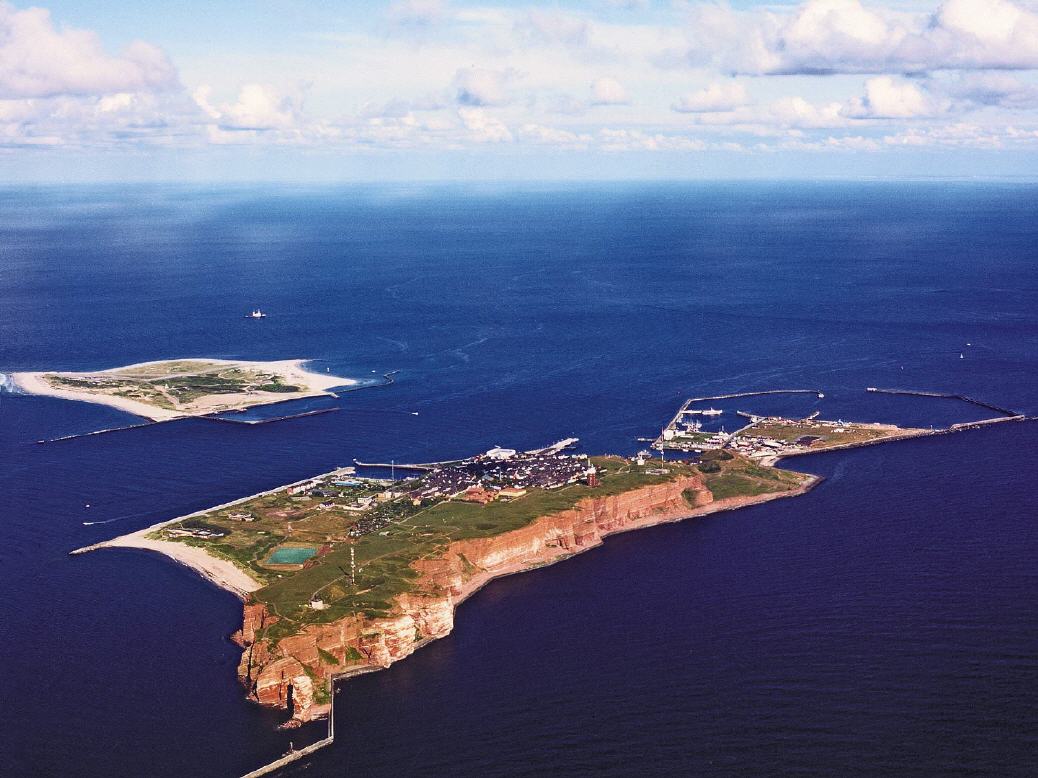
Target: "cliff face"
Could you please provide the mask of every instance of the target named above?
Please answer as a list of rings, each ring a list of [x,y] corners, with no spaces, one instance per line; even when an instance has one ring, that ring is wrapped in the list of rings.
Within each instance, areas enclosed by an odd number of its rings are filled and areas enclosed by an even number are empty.
[[[596,546],[609,534],[685,517],[713,501],[699,476],[690,476],[665,484],[645,487],[615,496],[585,498],[571,509],[537,519],[526,527],[496,536],[453,542],[442,557],[413,564],[421,574],[416,589],[423,594],[407,593],[397,598],[393,617],[374,619],[354,616],[330,623],[309,625],[298,634],[280,640],[274,647],[255,639],[258,630],[274,621],[262,604],[246,604],[242,630],[235,636],[244,649],[238,674],[254,699],[264,705],[286,707],[291,688],[294,718],[303,722],[327,712],[326,691],[329,675],[385,667],[411,654],[423,642],[447,635],[452,629],[455,606],[492,578],[543,565]],[[683,494],[687,490],[695,491],[696,501],[691,506]],[[328,654],[338,660],[338,665],[327,661]]]

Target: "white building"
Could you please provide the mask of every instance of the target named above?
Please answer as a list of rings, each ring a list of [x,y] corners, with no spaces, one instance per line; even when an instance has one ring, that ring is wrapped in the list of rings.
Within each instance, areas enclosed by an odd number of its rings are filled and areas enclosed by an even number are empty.
[[[486,452],[485,456],[490,459],[497,460],[506,460],[516,455],[516,450],[499,447],[495,446]]]

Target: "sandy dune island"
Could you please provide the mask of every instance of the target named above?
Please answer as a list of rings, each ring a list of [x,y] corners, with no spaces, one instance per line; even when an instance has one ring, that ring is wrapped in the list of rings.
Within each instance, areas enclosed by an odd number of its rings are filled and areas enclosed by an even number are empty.
[[[307,360],[253,361],[200,358],[151,361],[95,372],[17,372],[10,376],[16,388],[26,393],[101,404],[156,421],[239,410],[259,405],[332,394],[331,388],[357,384],[355,380],[306,370],[303,366]]]

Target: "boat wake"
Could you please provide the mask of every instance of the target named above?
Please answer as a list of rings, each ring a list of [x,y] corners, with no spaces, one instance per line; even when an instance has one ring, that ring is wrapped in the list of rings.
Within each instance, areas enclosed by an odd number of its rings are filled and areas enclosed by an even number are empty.
[[[133,519],[151,515],[149,512],[138,512],[101,520],[89,521],[84,521],[80,523],[84,526],[102,525],[128,519]]]

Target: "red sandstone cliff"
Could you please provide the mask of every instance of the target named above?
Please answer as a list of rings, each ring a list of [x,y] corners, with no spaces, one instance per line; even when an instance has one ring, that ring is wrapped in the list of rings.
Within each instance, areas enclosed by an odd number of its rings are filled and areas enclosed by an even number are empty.
[[[543,565],[598,545],[609,534],[708,512],[727,505],[716,504],[699,476],[689,476],[666,484],[644,487],[619,495],[583,499],[571,509],[539,518],[525,527],[496,536],[453,542],[441,558],[417,561],[413,566],[421,573],[416,590],[425,594],[406,593],[396,598],[394,617],[374,619],[354,616],[331,623],[307,625],[300,633],[280,640],[274,647],[256,639],[257,631],[272,621],[262,604],[246,604],[242,630],[236,635],[244,650],[238,673],[254,699],[264,705],[285,707],[291,686],[295,718],[302,722],[326,713],[327,705],[318,701],[331,675],[386,667],[405,657],[428,640],[443,637],[452,630],[455,606],[493,578]],[[324,661],[318,649],[335,657],[338,666]],[[697,496],[692,506],[683,493],[691,489]]]

